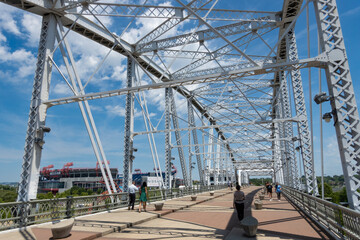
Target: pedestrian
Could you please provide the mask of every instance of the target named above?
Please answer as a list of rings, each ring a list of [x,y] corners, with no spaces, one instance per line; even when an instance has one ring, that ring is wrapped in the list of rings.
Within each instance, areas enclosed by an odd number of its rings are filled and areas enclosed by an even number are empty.
[[[240,191],[241,188],[240,185],[237,185],[236,187],[236,191],[234,192],[234,196],[233,207],[237,209],[236,210],[238,215],[239,222],[240,221],[244,218],[244,212],[245,196],[244,192]]]
[[[233,183],[231,181],[230,186],[230,190],[233,191]]]
[[[134,210],[135,199],[136,191],[138,191],[138,189],[135,185],[135,181],[133,181],[131,187],[130,185],[128,189],[129,197],[129,202],[128,209],[129,211],[131,206],[131,210]]]
[[[230,191],[230,187],[231,181],[228,181],[228,187]]]
[[[147,183],[145,182],[144,181],[139,191],[140,197],[139,202],[140,200],[139,209],[139,213],[141,213],[141,205],[143,205],[144,211],[145,213],[146,211],[146,204],[148,197]]]
[[[276,190],[278,201],[282,201],[280,200],[281,198],[281,185],[277,183],[276,186]]]
[[[273,186],[269,183],[267,181],[266,186],[267,191],[270,201],[272,201],[272,192]]]

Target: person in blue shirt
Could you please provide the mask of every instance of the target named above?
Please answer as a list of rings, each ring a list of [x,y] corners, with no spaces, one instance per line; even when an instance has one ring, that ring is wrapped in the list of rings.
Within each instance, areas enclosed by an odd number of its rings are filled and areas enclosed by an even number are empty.
[[[135,199],[136,191],[138,191],[138,189],[135,185],[135,181],[133,181],[131,187],[130,185],[128,189],[129,197],[129,201],[128,210],[130,210],[130,206],[133,211],[134,209]]]
[[[276,185],[276,190],[278,201],[282,201],[280,200],[281,198],[281,186],[278,182]]]

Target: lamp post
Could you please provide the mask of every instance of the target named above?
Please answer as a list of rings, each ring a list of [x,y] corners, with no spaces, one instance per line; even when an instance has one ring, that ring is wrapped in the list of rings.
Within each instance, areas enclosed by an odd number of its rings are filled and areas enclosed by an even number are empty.
[[[301,156],[302,146],[300,145],[295,148],[295,149],[298,153],[299,157],[298,155],[299,159],[299,163],[300,169],[299,168],[300,172],[300,179],[299,179],[301,190],[303,190],[302,187],[302,183],[303,185],[302,180],[302,173],[301,160]]]
[[[321,93],[316,94],[314,98],[314,101],[318,104],[320,104],[320,110],[319,108],[320,114],[320,141],[321,169],[321,196],[324,201],[324,172],[323,153],[323,130],[322,123],[321,119],[328,123],[331,121],[332,115],[334,115],[334,119],[335,119],[334,125],[335,125],[337,121],[336,114],[336,109],[334,109],[330,112],[328,112],[323,115],[322,114],[322,103],[326,101],[330,101],[334,98],[330,96],[328,96],[323,92],[319,92]],[[319,71],[319,90],[321,91],[321,74]]]
[[[171,157],[170,160],[170,168],[168,169],[169,179],[169,186],[170,190],[172,188],[172,184],[171,184],[173,180],[173,184],[175,184],[175,180],[176,179],[172,178],[172,171],[171,171],[174,164],[173,162],[175,159],[175,157]]]

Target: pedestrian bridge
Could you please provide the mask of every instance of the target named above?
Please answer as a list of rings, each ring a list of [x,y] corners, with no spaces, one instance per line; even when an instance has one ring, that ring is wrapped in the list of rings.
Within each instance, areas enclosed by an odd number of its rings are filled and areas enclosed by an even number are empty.
[[[241,239],[360,239],[360,213],[285,187],[284,195],[280,201],[275,200],[271,201],[265,196],[262,209],[258,210],[254,208],[254,202],[263,192],[262,187],[248,186],[243,189],[246,195],[245,216],[253,216],[259,221],[256,238],[250,238],[246,237],[232,205],[233,197],[233,192],[226,188],[198,190],[175,191],[152,197],[152,201],[146,212],[138,213],[137,208],[133,211],[127,210],[126,202],[113,196],[113,203],[107,198],[98,199],[98,196],[78,197],[71,199],[62,199],[38,201],[31,205],[38,207],[37,211],[31,208],[32,213],[28,215],[29,226],[7,230],[0,233],[0,239],[48,239],[52,237],[51,228],[52,222],[42,223],[48,219],[57,220],[64,217],[75,217],[75,224],[68,239],[100,239],[104,240],[127,239]],[[15,217],[5,219],[3,210],[1,222],[2,228],[14,228],[22,220]],[[164,208],[160,211],[155,211],[154,203],[164,197]],[[215,190],[214,196],[209,195],[209,190]],[[191,196],[197,195],[196,201],[192,201]],[[1,210],[5,209],[4,203]],[[45,206],[49,208],[45,212]]]

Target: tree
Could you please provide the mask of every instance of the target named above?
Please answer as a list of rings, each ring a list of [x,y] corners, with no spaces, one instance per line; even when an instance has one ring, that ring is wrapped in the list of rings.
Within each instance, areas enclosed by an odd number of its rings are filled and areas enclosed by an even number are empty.
[[[328,183],[324,183],[324,196],[327,197],[332,197],[333,192],[332,188]],[[320,183],[318,186],[319,194],[322,195],[322,186]]]

